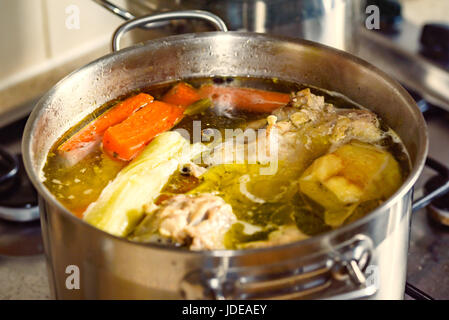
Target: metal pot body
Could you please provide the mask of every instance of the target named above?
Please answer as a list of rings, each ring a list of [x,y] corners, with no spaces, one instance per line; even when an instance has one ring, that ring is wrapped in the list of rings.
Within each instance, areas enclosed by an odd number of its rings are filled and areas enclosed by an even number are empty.
[[[262,33],[267,33],[310,40],[325,44],[351,53],[355,45],[355,37],[354,33],[360,18],[360,0],[240,0],[218,1],[196,0],[179,1],[173,0],[166,1],[154,0],[146,0],[142,1],[128,0],[126,4],[131,13],[136,16],[175,10],[202,9],[212,12],[222,18],[226,23],[230,30],[237,31],[246,31]],[[189,23],[188,30],[201,31],[201,26]],[[142,40],[143,34],[134,36],[136,41]],[[121,9],[122,17],[126,18],[125,11]],[[105,4],[103,0],[94,0],[97,2]],[[111,5],[109,1],[107,8],[111,10]],[[179,31],[179,23],[177,27]]]
[[[51,286],[55,297],[65,299],[105,299],[138,298],[142,299],[215,298],[249,299],[254,298],[369,298],[398,299],[403,297],[406,268],[412,187],[422,169],[427,151],[427,136],[424,120],[413,100],[400,85],[367,63],[345,53],[303,40],[291,40],[257,34],[217,32],[176,36],[157,40],[143,45],[122,50],[97,60],[66,77],[41,99],[30,117],[24,135],[23,148],[25,167],[40,195],[42,231],[48,263]],[[48,151],[57,138],[104,102],[136,89],[153,84],[192,77],[214,76],[275,77],[283,80],[312,85],[341,93],[372,110],[385,120],[401,137],[411,157],[412,170],[401,188],[383,205],[360,220],[336,230],[300,242],[272,248],[237,251],[190,252],[185,250],[135,243],[109,235],[85,223],[71,214],[59,204],[42,183],[42,170]],[[79,287],[72,284],[78,274]]]

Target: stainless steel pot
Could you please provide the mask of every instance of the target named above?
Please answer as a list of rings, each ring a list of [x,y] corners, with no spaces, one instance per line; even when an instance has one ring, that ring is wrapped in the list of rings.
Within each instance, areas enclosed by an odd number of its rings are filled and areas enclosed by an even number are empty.
[[[121,8],[112,1],[104,0],[93,0],[124,19],[131,19],[138,16],[176,10],[184,10],[201,9],[209,11],[223,18],[230,30],[235,31],[245,31],[274,34],[310,40],[325,44],[343,50],[352,52],[355,47],[355,37],[361,12],[360,8],[361,0],[233,0],[221,1],[199,0],[163,0],[143,0],[126,0],[126,8]],[[196,31],[201,30],[201,26],[194,26],[190,24],[188,29]],[[142,39],[142,34],[135,36],[134,40],[138,41]],[[160,23],[153,26],[159,27]]]
[[[42,230],[53,297],[65,299],[127,298],[160,299],[196,298],[239,299],[264,298],[368,298],[401,299],[404,291],[411,206],[412,188],[423,167],[428,146],[425,122],[413,100],[399,84],[371,65],[346,53],[304,40],[294,40],[259,34],[227,32],[215,32],[167,37],[115,52],[89,64],[63,79],[39,101],[28,121],[23,138],[23,156],[27,171],[40,196]],[[138,88],[152,84],[192,77],[203,77],[212,75],[231,76],[274,77],[288,81],[309,84],[341,93],[377,113],[395,130],[402,139],[411,157],[412,170],[401,188],[384,204],[360,220],[330,232],[299,242],[272,248],[250,250],[195,252],[149,244],[134,243],[103,232],[85,223],[66,210],[42,184],[42,170],[48,151],[58,137],[104,102]],[[142,24],[168,18],[159,15],[125,24],[115,34],[115,48],[122,32]],[[186,14],[171,13],[171,17],[201,17],[214,20],[216,26],[223,26],[216,17],[198,12]],[[73,280],[71,271],[79,268],[80,284],[79,289],[66,283]]]

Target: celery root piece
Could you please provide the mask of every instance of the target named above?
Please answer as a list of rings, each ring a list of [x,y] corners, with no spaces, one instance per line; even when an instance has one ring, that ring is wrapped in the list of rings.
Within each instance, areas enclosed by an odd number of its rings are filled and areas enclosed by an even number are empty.
[[[357,142],[352,142],[338,148],[333,152],[316,159],[306,170],[300,178],[299,183],[301,192],[324,208],[324,222],[332,227],[339,227],[353,212],[358,204],[366,201],[377,200],[384,201],[398,189],[402,181],[401,171],[398,163],[389,152],[373,145]]]
[[[141,153],[137,158],[130,162],[102,192],[97,201],[91,204],[86,210],[83,217],[85,221],[102,230],[117,236],[125,236],[131,231],[144,215],[142,207],[146,203],[153,201],[173,173],[183,161],[188,161],[199,149],[191,146],[178,132],[165,132],[156,137]]]

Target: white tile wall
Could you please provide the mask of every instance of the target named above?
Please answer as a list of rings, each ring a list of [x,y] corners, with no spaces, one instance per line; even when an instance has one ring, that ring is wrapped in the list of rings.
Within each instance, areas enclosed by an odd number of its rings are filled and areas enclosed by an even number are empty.
[[[59,65],[95,50],[102,46],[108,45],[113,32],[123,21],[90,0],[0,0],[0,90],[53,68]],[[66,11],[71,6],[75,6],[79,11],[79,28],[71,29],[67,27],[66,22],[71,21],[69,15],[74,11]]]
[[[42,4],[40,0],[0,0],[0,81],[16,73],[23,71],[32,66],[38,64],[43,63],[47,58],[45,47],[45,31],[43,25],[43,15]]]
[[[90,0],[42,0],[46,9],[48,18],[48,31],[50,55],[53,57],[63,55],[72,50],[79,48],[84,45],[90,45],[94,46],[98,42],[110,40],[113,32],[118,25],[124,21],[102,8],[97,4]],[[67,22],[70,28],[74,22],[73,16],[71,8],[79,8],[79,29],[71,29],[66,26]]]

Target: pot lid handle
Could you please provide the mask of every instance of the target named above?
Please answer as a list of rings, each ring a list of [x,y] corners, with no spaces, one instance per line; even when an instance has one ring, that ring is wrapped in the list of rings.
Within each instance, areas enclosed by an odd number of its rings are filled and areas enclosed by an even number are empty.
[[[156,14],[149,15],[128,21],[121,25],[114,33],[112,41],[112,49],[114,52],[120,50],[120,41],[122,36],[127,32],[135,28],[140,27],[146,25],[150,23],[158,22],[170,20],[189,19],[199,19],[207,21],[213,25],[217,30],[225,32],[228,31],[227,27],[223,20],[216,15],[206,11],[198,10],[187,10],[183,11],[175,11]]]

